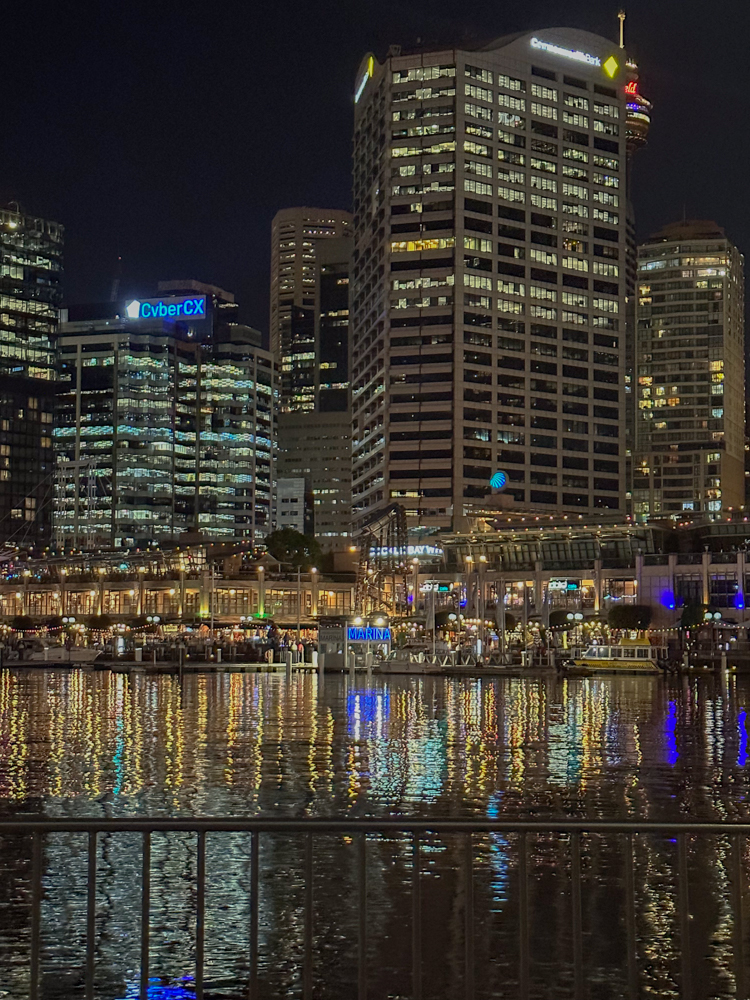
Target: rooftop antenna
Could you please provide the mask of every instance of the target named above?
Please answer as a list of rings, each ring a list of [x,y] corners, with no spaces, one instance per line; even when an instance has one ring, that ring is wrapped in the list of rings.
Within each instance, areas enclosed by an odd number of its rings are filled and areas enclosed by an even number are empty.
[[[620,10],[618,13],[618,18],[620,23],[619,34],[619,46],[622,50],[625,47],[624,42],[624,29],[626,14],[624,10]]]

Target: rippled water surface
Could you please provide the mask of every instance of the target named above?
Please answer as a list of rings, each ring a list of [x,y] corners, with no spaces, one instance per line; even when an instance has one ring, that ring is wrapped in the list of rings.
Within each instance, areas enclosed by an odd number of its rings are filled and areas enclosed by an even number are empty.
[[[51,816],[215,815],[635,818],[653,820],[746,819],[748,787],[746,706],[750,701],[750,678],[665,680],[647,677],[558,680],[328,677],[322,690],[312,675],[194,674],[182,679],[143,673],[0,671],[0,811],[5,815],[42,812]],[[468,880],[462,836],[431,836],[421,850],[423,996],[434,999],[464,996],[466,899],[473,897],[476,998],[518,997],[519,844],[516,835],[475,836]],[[369,997],[411,998],[412,844],[407,837],[369,837],[366,862]],[[262,1000],[302,996],[304,843],[297,838],[273,834],[261,837],[258,976]],[[151,931],[152,997],[190,997],[195,955],[196,838],[190,833],[153,835]],[[315,1000],[356,996],[358,844],[347,837],[319,836],[314,843],[313,955]],[[581,857],[585,995],[595,1000],[629,996],[625,942],[625,851],[620,837],[583,836]],[[97,998],[138,996],[141,836],[126,833],[99,837],[97,863]],[[42,910],[43,998],[82,997],[86,931],[86,836],[57,833],[45,842]],[[531,997],[574,997],[570,839],[544,835],[528,840]],[[667,837],[636,838],[634,860],[639,997],[682,997],[676,844]],[[242,834],[212,834],[207,849],[206,976],[213,996],[248,995],[250,839]],[[732,857],[727,837],[712,837],[688,844],[691,976],[695,998],[735,997],[732,939]],[[30,837],[6,836],[0,843],[0,996],[27,997],[30,932]],[[749,859],[742,845],[742,879],[746,884]]]

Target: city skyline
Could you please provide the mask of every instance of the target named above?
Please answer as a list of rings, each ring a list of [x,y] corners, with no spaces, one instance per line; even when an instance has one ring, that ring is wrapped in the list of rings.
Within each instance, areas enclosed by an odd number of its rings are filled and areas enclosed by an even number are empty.
[[[108,299],[122,255],[122,290],[128,295],[166,273],[189,273],[235,291],[246,321],[268,333],[268,229],[277,209],[304,203],[348,209],[351,203],[350,140],[353,111],[352,81],[362,53],[372,49],[383,59],[389,44],[475,45],[520,29],[538,29],[560,22],[616,38],[615,5],[571,3],[561,19],[551,3],[542,2],[513,16],[450,3],[432,5],[428,17],[419,5],[387,5],[363,17],[336,5],[311,20],[288,21],[270,13],[264,26],[265,47],[258,52],[250,78],[241,80],[230,56],[255,25],[235,17],[228,32],[230,13],[206,26],[201,18],[176,23],[167,12],[128,10],[128,19],[97,14],[88,24],[85,3],[70,25],[51,17],[33,28],[42,57],[6,131],[0,200],[18,199],[26,211],[66,225],[66,299],[68,303]],[[641,66],[643,89],[658,109],[649,149],[643,154],[632,186],[639,239],[683,215],[716,219],[742,251],[750,235],[750,211],[739,197],[744,138],[726,127],[743,91],[744,68],[739,47],[743,18],[717,17],[707,26],[697,20],[698,4],[681,4],[678,34],[675,15],[637,2],[628,5],[627,44]],[[283,34],[285,49],[305,80],[303,99],[274,54]],[[127,82],[113,72],[122,53],[137,47],[140,58]],[[11,71],[15,52],[26,27],[23,13],[10,29]],[[244,140],[234,143],[235,118],[254,121]],[[199,73],[191,59],[163,57],[195,50],[200,29]],[[690,156],[674,170],[673,150],[690,146]],[[39,154],[44,147],[58,150],[54,158]],[[326,142],[316,141],[324,121]],[[702,142],[693,142],[698,120]]]

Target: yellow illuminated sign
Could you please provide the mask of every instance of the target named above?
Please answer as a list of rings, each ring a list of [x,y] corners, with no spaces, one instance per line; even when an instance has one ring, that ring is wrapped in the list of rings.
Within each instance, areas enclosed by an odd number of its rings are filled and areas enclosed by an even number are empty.
[[[615,76],[619,69],[619,64],[614,56],[610,56],[603,64],[603,68],[608,76],[612,78]]]

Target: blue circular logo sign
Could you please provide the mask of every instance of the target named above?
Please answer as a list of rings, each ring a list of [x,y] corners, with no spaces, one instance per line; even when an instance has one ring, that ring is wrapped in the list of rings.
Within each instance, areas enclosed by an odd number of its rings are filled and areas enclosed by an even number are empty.
[[[507,476],[505,472],[501,471],[497,471],[491,476],[490,483],[491,487],[500,490],[506,486],[507,482]]]

